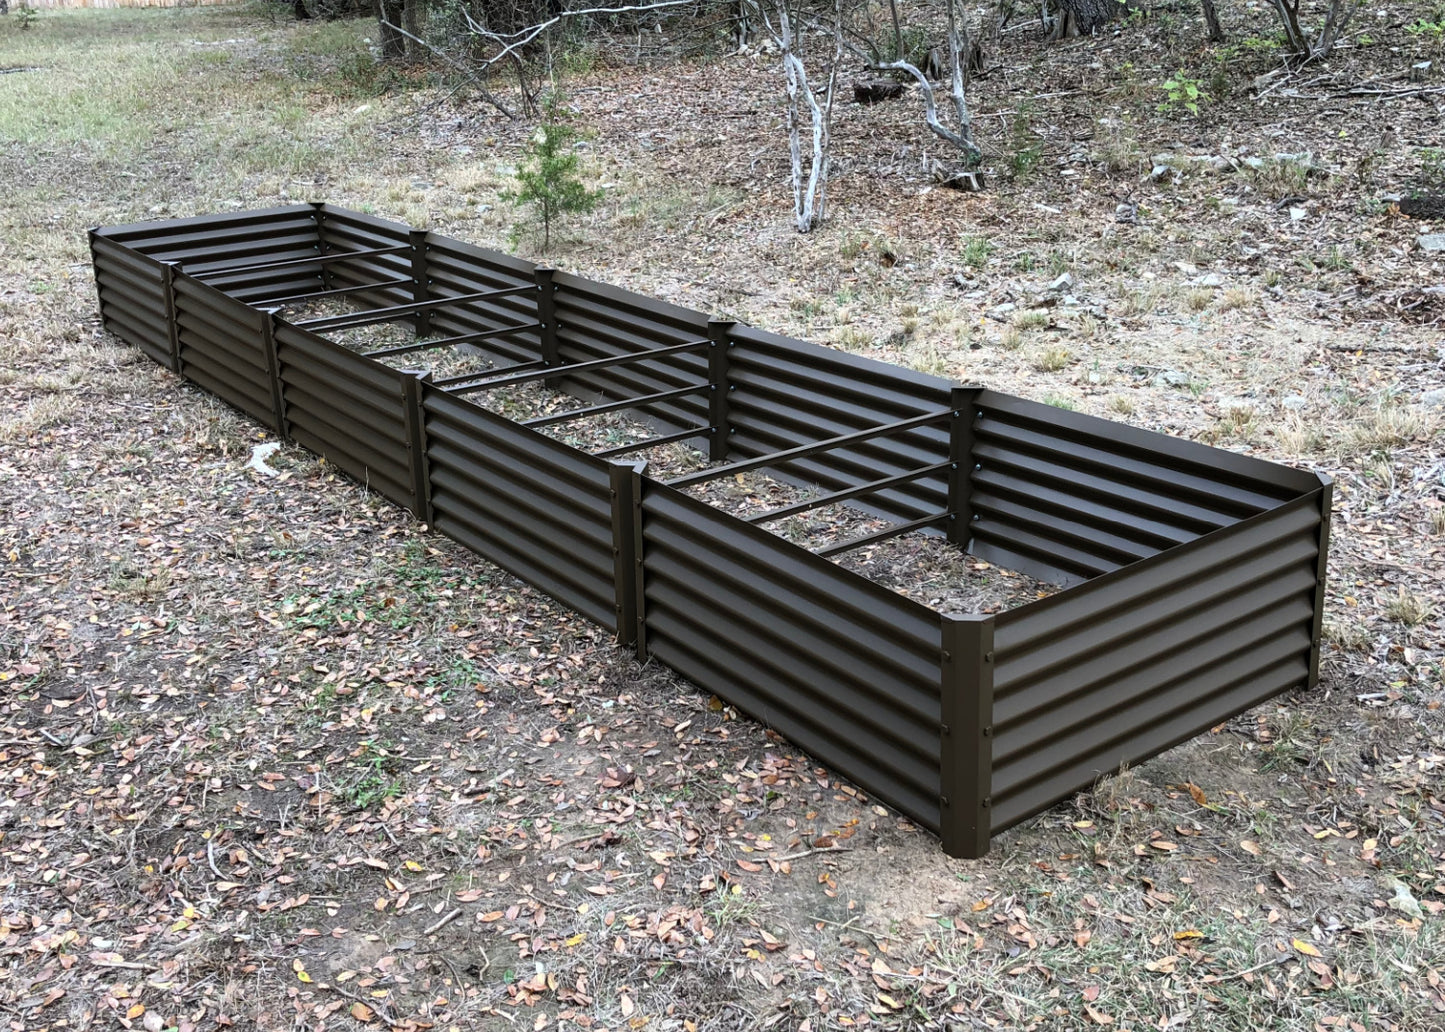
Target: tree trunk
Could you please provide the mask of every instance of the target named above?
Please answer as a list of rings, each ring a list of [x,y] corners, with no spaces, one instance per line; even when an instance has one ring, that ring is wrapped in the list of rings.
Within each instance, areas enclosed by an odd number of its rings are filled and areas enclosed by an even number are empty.
[[[407,52],[407,39],[398,29],[404,20],[404,0],[374,0],[377,16],[379,21],[382,56],[383,60],[404,60]]]
[[[1057,0],[1060,16],[1051,38],[1057,39],[1067,36],[1092,34],[1124,12],[1126,6],[1118,0]]]
[[[1210,42],[1219,43],[1223,42],[1225,38],[1219,20],[1214,0],[1202,0],[1202,10],[1207,30],[1207,38]]]
[[[422,57],[421,46],[416,40],[422,37],[425,18],[425,0],[403,0],[402,26],[411,37],[405,37],[405,51],[408,60],[418,60]]]

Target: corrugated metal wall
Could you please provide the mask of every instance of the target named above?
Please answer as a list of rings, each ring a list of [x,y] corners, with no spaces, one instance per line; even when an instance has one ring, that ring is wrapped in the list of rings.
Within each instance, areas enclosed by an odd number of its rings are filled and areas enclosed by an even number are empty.
[[[288,436],[342,470],[400,505],[417,511],[412,484],[410,447],[404,415],[403,374],[378,363],[366,361],[345,348],[277,318],[273,332],[284,401],[284,413]]]
[[[1147,758],[1269,697],[1309,682],[1321,530],[1320,491],[1315,492],[1131,567],[1118,570],[1056,596],[996,616],[992,798],[994,830],[1006,828],[1126,764]]]
[[[422,396],[434,526],[441,532],[544,591],[603,627],[616,627],[611,478],[608,464],[434,387],[426,387]]]
[[[931,610],[663,485],[647,479],[642,487],[642,611],[647,650],[694,682],[733,703],[931,828],[939,828],[939,691],[940,617]]]
[[[264,345],[270,316],[191,277],[179,273],[174,276],[174,315],[177,331],[181,375],[274,429],[279,430],[269,362]]]
[[[975,519],[971,553],[1050,581],[1076,583],[1134,562],[1269,509],[1318,485],[1315,479],[1267,462],[986,390],[980,394],[975,412],[971,505]]]

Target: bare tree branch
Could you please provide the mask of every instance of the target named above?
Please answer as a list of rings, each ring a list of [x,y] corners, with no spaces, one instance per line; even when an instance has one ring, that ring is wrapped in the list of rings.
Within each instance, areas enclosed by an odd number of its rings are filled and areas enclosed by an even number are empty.
[[[567,19],[597,15],[610,15],[645,12],[692,4],[697,0],[657,0],[651,3],[617,7],[601,7],[562,11],[546,21],[530,26],[509,34],[495,33],[479,23],[463,8],[462,13],[470,31],[492,41],[502,48],[499,52],[480,64],[484,70],[507,58],[536,39],[550,29]]]
[[[491,94],[482,81],[474,72],[444,52],[415,35],[387,20],[382,17],[380,24],[415,42],[442,60],[463,76],[476,87],[484,100],[505,116],[515,120],[516,115]]]

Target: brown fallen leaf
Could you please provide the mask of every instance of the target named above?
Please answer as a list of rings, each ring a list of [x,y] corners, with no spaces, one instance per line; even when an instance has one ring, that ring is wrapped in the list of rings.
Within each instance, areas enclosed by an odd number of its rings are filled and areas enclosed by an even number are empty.
[[[350,1015],[355,1019],[362,1022],[369,1022],[373,1020],[375,1016],[374,1011],[364,1003],[357,1001],[350,1006],[349,1011]]]
[[[1323,956],[1319,949],[1311,944],[1299,938],[1294,938],[1291,943],[1294,949],[1305,955],[1312,957],[1319,958]]]
[[[1089,1017],[1095,1022],[1101,1025],[1107,1025],[1111,1024],[1115,1021],[1114,1017],[1093,1006],[1091,1004],[1085,1003],[1085,1010]]]
[[[1242,840],[1239,844],[1244,851],[1252,855],[1257,856],[1261,855],[1262,851],[1258,843],[1251,840]]]
[[[1189,793],[1194,802],[1201,806],[1206,806],[1208,802],[1205,792],[1198,786],[1187,781],[1183,786]]]

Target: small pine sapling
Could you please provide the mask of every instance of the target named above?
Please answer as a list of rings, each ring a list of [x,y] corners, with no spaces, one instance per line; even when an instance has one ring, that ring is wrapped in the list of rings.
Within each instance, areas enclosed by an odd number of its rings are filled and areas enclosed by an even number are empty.
[[[602,191],[589,189],[578,175],[579,159],[572,146],[578,134],[568,123],[569,117],[562,108],[558,94],[549,94],[544,106],[544,119],[533,135],[528,153],[516,175],[520,188],[503,195],[508,201],[531,205],[534,217],[540,218],[544,233],[543,252],[550,246],[550,231],[553,223],[566,214],[591,212],[601,198]],[[514,233],[520,234],[520,224]]]

